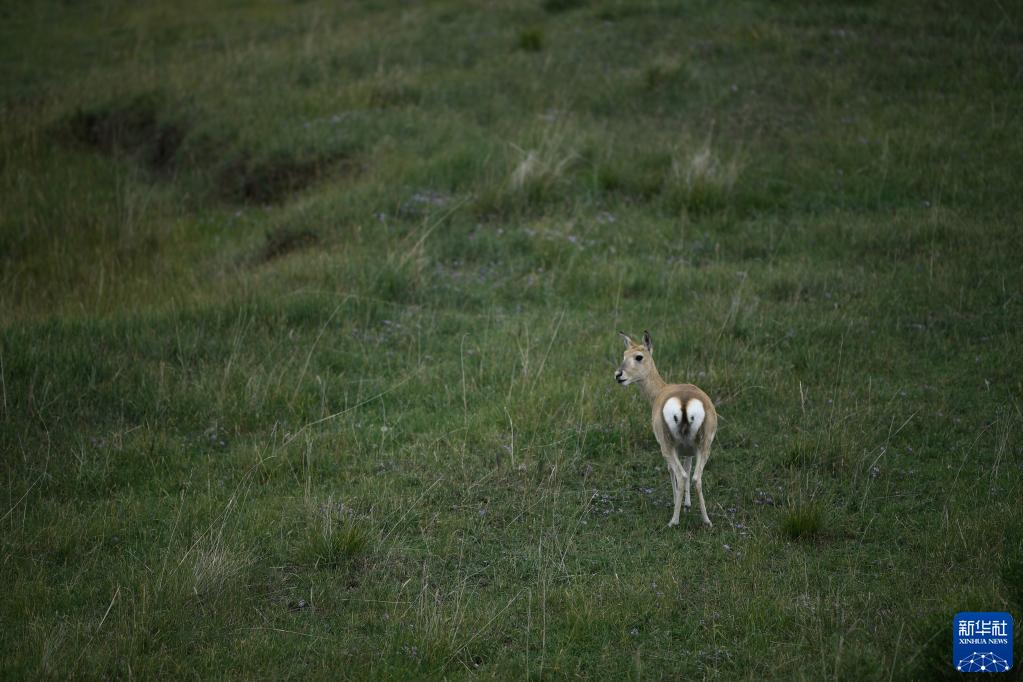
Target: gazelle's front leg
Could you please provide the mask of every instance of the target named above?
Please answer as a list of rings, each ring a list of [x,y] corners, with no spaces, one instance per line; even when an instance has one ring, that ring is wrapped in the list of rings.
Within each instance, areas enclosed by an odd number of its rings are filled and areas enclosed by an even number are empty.
[[[672,485],[673,497],[673,514],[669,523],[669,527],[678,525],[682,502],[682,484],[684,483],[688,490],[689,485],[688,481],[689,477],[687,473],[683,470],[673,447],[669,445],[662,444],[661,447],[663,456],[668,467]]]

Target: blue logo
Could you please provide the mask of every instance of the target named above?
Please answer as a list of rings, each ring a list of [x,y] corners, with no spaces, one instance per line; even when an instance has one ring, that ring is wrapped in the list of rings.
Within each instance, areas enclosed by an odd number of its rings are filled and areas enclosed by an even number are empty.
[[[1005,672],[1011,669],[1013,664],[1013,618],[1008,612],[960,612],[955,615],[953,622],[953,666],[960,672]]]

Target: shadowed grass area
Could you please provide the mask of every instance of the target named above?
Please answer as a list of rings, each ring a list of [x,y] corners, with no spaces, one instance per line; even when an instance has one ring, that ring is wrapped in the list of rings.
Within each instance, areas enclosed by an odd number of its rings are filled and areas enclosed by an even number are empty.
[[[322,2],[149,5],[93,0],[0,6],[0,409],[2,644],[5,677],[618,678],[918,679],[951,674],[947,629],[957,610],[1023,612],[1021,346],[1020,127],[1020,11],[1011,4],[754,3],[537,0],[503,3]],[[698,383],[717,403],[722,423],[703,482],[713,530],[691,513],[670,530],[671,488],[639,396],[613,385],[621,330],[651,330],[665,379]]]

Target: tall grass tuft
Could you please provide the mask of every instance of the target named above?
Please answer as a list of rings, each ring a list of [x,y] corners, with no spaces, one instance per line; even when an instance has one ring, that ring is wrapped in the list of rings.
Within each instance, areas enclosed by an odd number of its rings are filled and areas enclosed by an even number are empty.
[[[726,206],[741,172],[742,165],[738,156],[722,159],[719,152],[714,149],[712,142],[712,135],[708,135],[704,142],[694,149],[678,148],[673,153],[669,172],[665,180],[665,193],[671,203],[676,207],[697,211],[718,209]]]
[[[509,178],[509,186],[513,193],[523,194],[530,198],[541,198],[550,196],[566,181],[568,173],[580,157],[567,139],[563,127],[555,125],[544,132],[538,144],[534,148],[525,149],[515,146],[519,158]]]
[[[312,513],[301,548],[302,563],[317,568],[339,569],[348,567],[368,553],[372,537],[362,521],[340,503],[335,503],[332,499]]]
[[[825,529],[826,523],[824,511],[818,503],[812,502],[798,502],[789,507],[781,522],[781,530],[784,536],[792,540],[812,540],[821,536]]]
[[[518,34],[517,43],[518,48],[527,52],[540,52],[544,47],[545,40],[543,29],[536,27],[522,29]]]
[[[191,590],[194,595],[203,596],[222,593],[233,582],[240,576],[244,567],[243,563],[223,546],[222,542],[218,541],[197,549],[191,568]]]

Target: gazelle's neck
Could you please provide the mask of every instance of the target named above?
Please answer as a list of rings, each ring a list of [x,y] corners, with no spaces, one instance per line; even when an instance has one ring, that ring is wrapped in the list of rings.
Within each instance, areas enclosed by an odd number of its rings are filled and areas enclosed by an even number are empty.
[[[652,405],[657,397],[667,384],[657,370],[656,366],[652,366],[647,376],[644,380],[636,382],[644,396]]]

